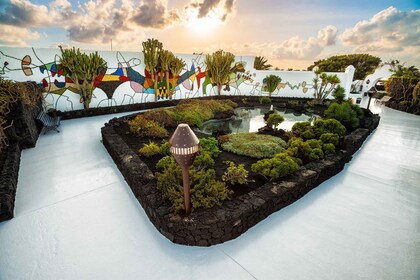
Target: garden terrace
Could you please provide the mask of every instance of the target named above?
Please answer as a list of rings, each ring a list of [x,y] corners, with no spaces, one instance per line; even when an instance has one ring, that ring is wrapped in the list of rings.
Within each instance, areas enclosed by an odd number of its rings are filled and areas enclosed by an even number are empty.
[[[255,173],[250,177],[256,181],[245,187],[233,188],[234,194],[231,200],[222,203],[209,209],[198,209],[187,217],[173,212],[169,203],[163,199],[154,179],[155,165],[158,160],[151,160],[144,157],[140,158],[137,152],[141,145],[149,142],[151,138],[133,138],[128,131],[127,124],[139,117],[131,116],[119,119],[112,119],[102,130],[103,142],[151,221],[160,232],[173,242],[182,244],[204,246],[214,245],[235,238],[274,212],[296,201],[318,185],[341,171],[345,164],[360,147],[365,139],[377,126],[379,122],[379,116],[367,114],[362,126],[344,137],[336,154],[327,156],[322,160],[311,162],[303,166],[296,172],[279,180],[269,182],[261,180]],[[239,163],[245,162],[249,166],[257,161],[255,159],[250,163],[243,158],[224,156],[221,161],[229,160]],[[216,168],[220,177],[222,172]]]
[[[51,133],[40,136],[36,148],[22,151],[14,219],[0,223],[0,279],[26,279],[31,277],[39,279],[131,279],[140,277],[162,279],[184,279],[192,276],[203,279],[223,278],[228,279],[310,278],[314,279],[337,278],[356,279],[362,276],[371,279],[417,279],[420,254],[418,243],[418,222],[420,215],[419,162],[420,140],[420,118],[382,106],[377,106],[372,101],[371,108],[381,116],[380,124],[341,172],[328,180],[291,205],[273,214],[234,240],[215,246],[203,248],[175,245],[156,231],[101,142],[100,128],[113,117],[121,117],[123,114],[62,121],[61,133]]]

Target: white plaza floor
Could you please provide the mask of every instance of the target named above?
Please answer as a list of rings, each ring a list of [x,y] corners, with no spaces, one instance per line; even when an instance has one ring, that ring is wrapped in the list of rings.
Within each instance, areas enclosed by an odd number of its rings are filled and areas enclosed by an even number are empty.
[[[222,244],[206,248],[181,246],[172,243],[160,234],[150,222],[102,144],[100,129],[110,118],[123,114],[63,121],[59,135],[53,132],[40,136],[36,148],[24,150],[22,155],[14,219],[0,223],[0,280],[111,279],[321,279],[420,279],[420,117],[373,105],[373,111],[381,115],[380,125],[341,173],[322,184],[294,204],[272,215],[236,239]]]

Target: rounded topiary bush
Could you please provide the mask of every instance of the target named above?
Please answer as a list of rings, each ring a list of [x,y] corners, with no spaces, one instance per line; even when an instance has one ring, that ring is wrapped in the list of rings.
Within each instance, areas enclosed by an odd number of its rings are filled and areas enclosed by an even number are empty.
[[[273,158],[260,160],[251,166],[252,171],[259,174],[263,176],[267,179],[274,180],[283,177],[296,171],[299,169],[298,161],[285,153],[278,153]]]

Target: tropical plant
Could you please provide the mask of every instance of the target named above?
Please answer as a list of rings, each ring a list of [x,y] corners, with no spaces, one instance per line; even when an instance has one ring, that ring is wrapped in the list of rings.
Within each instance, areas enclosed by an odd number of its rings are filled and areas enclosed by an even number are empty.
[[[217,92],[219,96],[221,94],[222,86],[229,82],[229,75],[231,71],[231,64],[234,62],[235,58],[233,54],[222,50],[219,50],[211,54],[206,55],[205,63],[207,66],[207,72],[213,84],[217,85]]]
[[[269,70],[272,66],[272,65],[267,63],[268,61],[265,57],[261,56],[256,56],[254,59],[254,69],[259,70]]]
[[[89,106],[92,99],[93,93],[94,88],[95,90],[95,81],[101,70],[106,69],[106,63],[104,59],[98,54],[98,52],[87,54],[80,52],[80,49],[73,48],[69,49],[63,49],[60,45],[61,55],[60,63],[68,72],[70,77],[74,84],[78,94],[80,95],[80,101],[83,105],[85,110],[89,109]]]
[[[268,75],[264,80],[264,84],[263,88],[264,90],[269,92],[269,96],[271,97],[271,95],[277,88],[282,79],[278,76],[274,75]]]
[[[152,82],[154,83],[155,101],[157,101],[157,94],[159,75],[159,65],[160,61],[159,58],[163,50],[163,44],[156,39],[150,39],[150,37],[147,41],[143,42],[142,43],[144,59],[144,62],[146,66],[146,68],[149,72],[151,76]]]
[[[324,72],[323,72],[318,69],[318,70],[315,71],[315,78],[313,79],[314,97],[315,103],[319,104],[323,104],[324,101],[340,82],[340,80],[336,74],[329,75]]]
[[[351,54],[349,55],[344,55],[332,56],[332,57],[314,62],[314,64],[308,67],[308,70],[311,71],[317,66],[320,71],[327,72],[341,72],[345,71],[346,67],[352,64],[355,68],[355,73],[353,79],[356,80],[362,80],[368,75],[374,72],[376,68],[381,64],[381,58],[367,54]]]

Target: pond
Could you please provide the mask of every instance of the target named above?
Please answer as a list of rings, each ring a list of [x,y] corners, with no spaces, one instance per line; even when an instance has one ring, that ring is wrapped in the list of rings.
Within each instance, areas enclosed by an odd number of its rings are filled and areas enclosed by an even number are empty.
[[[235,108],[235,117],[228,119],[206,121],[199,130],[201,132],[210,135],[219,131],[222,131],[226,133],[257,132],[259,128],[265,127],[264,115],[269,112],[269,108]],[[285,120],[280,124],[279,129],[290,130],[296,122],[308,121],[312,121],[316,116],[312,114],[303,113],[298,113],[292,110],[282,109],[276,109],[275,112],[283,116]]]

